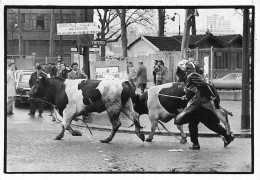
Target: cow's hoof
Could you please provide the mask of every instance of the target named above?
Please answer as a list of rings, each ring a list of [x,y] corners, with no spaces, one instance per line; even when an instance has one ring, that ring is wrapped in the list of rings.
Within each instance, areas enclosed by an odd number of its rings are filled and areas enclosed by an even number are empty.
[[[143,132],[141,132],[136,135],[144,142],[145,140],[145,136]]]
[[[55,138],[53,139],[55,140],[61,140],[62,138],[63,137],[59,135]]]
[[[187,142],[187,138],[185,137],[186,138],[182,138],[180,141],[181,144],[183,144]]]
[[[82,136],[82,135],[79,131],[75,130],[72,132],[72,136]]]
[[[104,140],[100,140],[101,143],[108,143],[112,140],[106,139]]]
[[[148,138],[147,137],[146,142],[152,142],[152,139],[154,138]]]

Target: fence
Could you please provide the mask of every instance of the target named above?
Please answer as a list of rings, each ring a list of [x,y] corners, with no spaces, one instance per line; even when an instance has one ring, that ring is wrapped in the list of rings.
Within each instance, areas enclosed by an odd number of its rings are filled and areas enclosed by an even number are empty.
[[[35,63],[38,63],[40,64],[47,63],[45,64],[50,63],[57,63],[58,61],[58,57],[49,57],[45,56],[47,57],[35,57]],[[62,60],[66,65],[71,65],[71,57],[63,57]]]

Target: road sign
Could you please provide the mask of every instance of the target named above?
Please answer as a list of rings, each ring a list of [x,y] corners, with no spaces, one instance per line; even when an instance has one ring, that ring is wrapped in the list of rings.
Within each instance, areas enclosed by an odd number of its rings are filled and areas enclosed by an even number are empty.
[[[89,48],[89,51],[97,52],[101,49],[98,48]]]
[[[106,41],[97,40],[93,40],[92,43],[92,45],[105,45],[106,43]]]
[[[99,32],[99,29],[97,24],[95,23],[61,23],[57,24],[57,35],[71,35],[88,34],[95,34]]]

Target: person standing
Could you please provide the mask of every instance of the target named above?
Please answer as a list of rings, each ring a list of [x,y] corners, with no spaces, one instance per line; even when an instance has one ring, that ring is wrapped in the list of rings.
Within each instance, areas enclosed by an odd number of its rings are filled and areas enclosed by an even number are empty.
[[[141,89],[141,93],[144,93],[145,87],[146,89],[147,77],[147,69],[143,64],[143,62],[139,62],[139,68],[137,72],[137,81],[140,88]]]
[[[9,66],[9,68],[7,72],[7,115],[11,115],[14,114],[13,111],[13,106],[16,94],[15,85],[15,80],[14,75],[15,69],[15,65],[14,63],[10,63]]]
[[[158,61],[159,60],[154,60],[153,74],[153,81],[155,86],[156,84],[156,73],[155,68],[157,67]]]
[[[72,71],[68,73],[68,79],[81,79],[83,78],[88,79],[88,76],[84,73],[80,72],[78,69],[78,64],[74,62],[73,64],[72,62],[71,68],[72,66]]]
[[[38,104],[39,117],[42,117],[43,110],[44,106],[44,102],[39,100],[32,97],[31,99],[30,97],[30,113],[29,111],[28,115],[33,116],[35,115],[36,107]],[[46,73],[42,72],[42,68],[39,64],[36,68],[36,72],[32,73],[30,78],[29,81],[29,85],[31,89],[36,83],[37,79],[41,79],[42,77],[46,77],[47,79],[47,77]],[[43,97],[38,97],[41,98]]]
[[[68,69],[67,71],[66,67],[64,63],[61,63],[60,66],[60,71],[58,72],[58,76],[64,78],[62,79],[67,79],[68,75]]]
[[[197,73],[203,76],[203,71],[201,67],[200,69],[199,62],[197,59],[195,62],[194,60],[195,69]]]
[[[136,91],[135,80],[136,82],[136,70],[133,66],[132,62],[128,62],[128,68],[127,66],[128,70],[128,79],[129,81],[133,86]]]
[[[154,70],[156,73],[156,85],[160,85],[166,83],[166,79],[168,72],[167,68],[164,66],[164,62],[161,60],[160,59],[157,65]]]

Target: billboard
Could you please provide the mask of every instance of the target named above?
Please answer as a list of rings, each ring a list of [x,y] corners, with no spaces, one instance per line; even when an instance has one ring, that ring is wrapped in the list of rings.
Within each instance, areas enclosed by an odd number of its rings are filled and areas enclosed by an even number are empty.
[[[57,35],[71,35],[88,34],[95,34],[99,32],[100,31],[98,27],[97,23],[92,23],[88,22],[90,23],[58,23],[57,26]]]
[[[96,67],[96,79],[99,80],[118,80],[119,78],[119,67],[117,66],[113,67]]]

